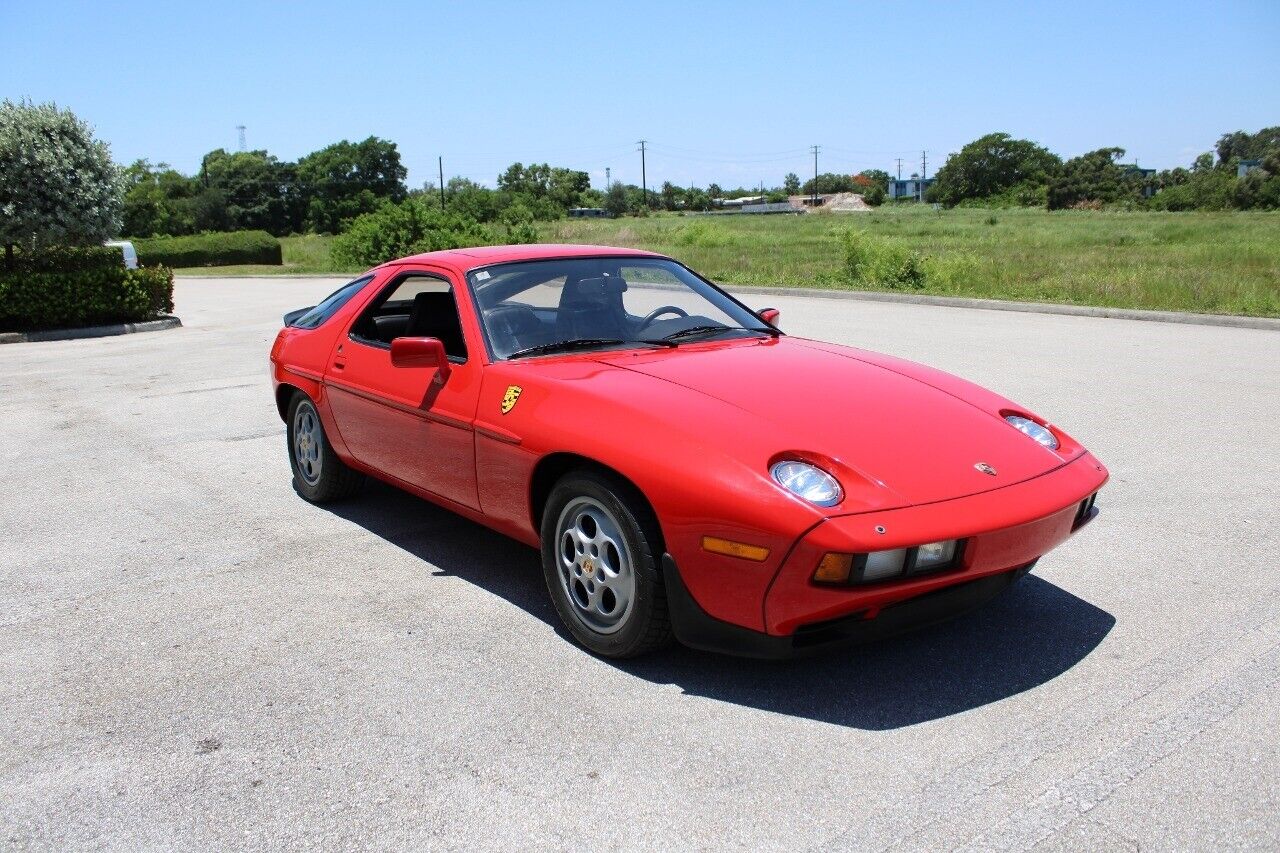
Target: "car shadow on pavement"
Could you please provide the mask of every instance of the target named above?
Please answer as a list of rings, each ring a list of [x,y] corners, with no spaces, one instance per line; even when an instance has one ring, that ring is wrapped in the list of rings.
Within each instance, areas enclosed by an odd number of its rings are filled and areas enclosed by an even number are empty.
[[[902,636],[795,661],[763,662],[699,652],[677,646],[636,660],[608,662],[620,670],[653,683],[678,685],[686,693],[782,714],[868,730],[894,729],[953,715],[1010,697],[1048,682],[1075,666],[1100,644],[1115,624],[1114,616],[1032,573],[984,607],[951,621]],[[373,482],[359,498],[325,508],[438,568],[440,573],[458,577],[491,592],[554,627],[566,642],[573,642],[561,625],[548,599],[536,551],[389,486]]]

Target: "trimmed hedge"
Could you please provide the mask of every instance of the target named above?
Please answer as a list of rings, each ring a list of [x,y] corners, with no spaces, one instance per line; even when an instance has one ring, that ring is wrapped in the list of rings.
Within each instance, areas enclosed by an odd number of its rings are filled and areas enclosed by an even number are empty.
[[[173,274],[166,267],[150,267],[128,270],[121,263],[118,250],[111,250],[114,264],[96,265],[68,271],[19,269],[20,263],[9,269],[0,269],[0,331],[25,331],[50,328],[71,328],[123,322],[136,322],[150,319],[173,310]]]
[[[264,231],[238,231],[234,232],[210,232],[191,236],[173,237],[158,237],[133,240],[141,264],[162,264],[171,268],[252,264],[282,265],[282,249],[279,240]]]
[[[84,270],[123,267],[122,251],[119,247],[96,246],[92,247],[76,247],[54,246],[28,254],[18,249],[10,262],[0,260],[0,274],[12,272],[75,272]]]

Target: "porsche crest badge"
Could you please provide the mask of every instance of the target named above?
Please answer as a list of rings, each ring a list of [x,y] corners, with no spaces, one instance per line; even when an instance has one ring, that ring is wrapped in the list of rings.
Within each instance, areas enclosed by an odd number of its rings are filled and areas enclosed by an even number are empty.
[[[507,388],[500,406],[501,413],[505,415],[513,409],[517,402],[522,392],[521,386],[512,385]]]
[[[996,476],[997,472],[995,468],[984,462],[978,462],[973,466],[980,472],[992,476]]]

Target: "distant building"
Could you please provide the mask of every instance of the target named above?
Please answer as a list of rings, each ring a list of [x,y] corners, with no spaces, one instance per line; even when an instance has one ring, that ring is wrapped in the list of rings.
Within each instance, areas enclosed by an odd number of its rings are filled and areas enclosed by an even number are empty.
[[[1131,164],[1118,164],[1126,178],[1132,178],[1142,182],[1142,194],[1144,198],[1151,198],[1156,192],[1155,178],[1158,170],[1139,167],[1136,163]]]
[[[1253,170],[1262,168],[1262,159],[1240,160],[1237,166],[1237,178],[1242,178]]]
[[[585,208],[579,207],[568,209],[568,216],[572,218],[603,218],[608,216],[607,211],[602,208]]]
[[[890,179],[887,188],[888,199],[914,198],[918,199],[923,197],[923,193],[935,182],[936,178],[929,178],[921,179],[918,174],[913,174],[907,179]]]

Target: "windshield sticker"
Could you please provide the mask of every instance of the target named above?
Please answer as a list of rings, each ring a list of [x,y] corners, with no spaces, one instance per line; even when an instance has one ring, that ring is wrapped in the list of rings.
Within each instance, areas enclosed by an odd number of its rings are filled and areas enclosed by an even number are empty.
[[[475,276],[477,280],[482,281],[486,280],[490,278],[490,273],[485,270],[481,270],[476,272]]]

